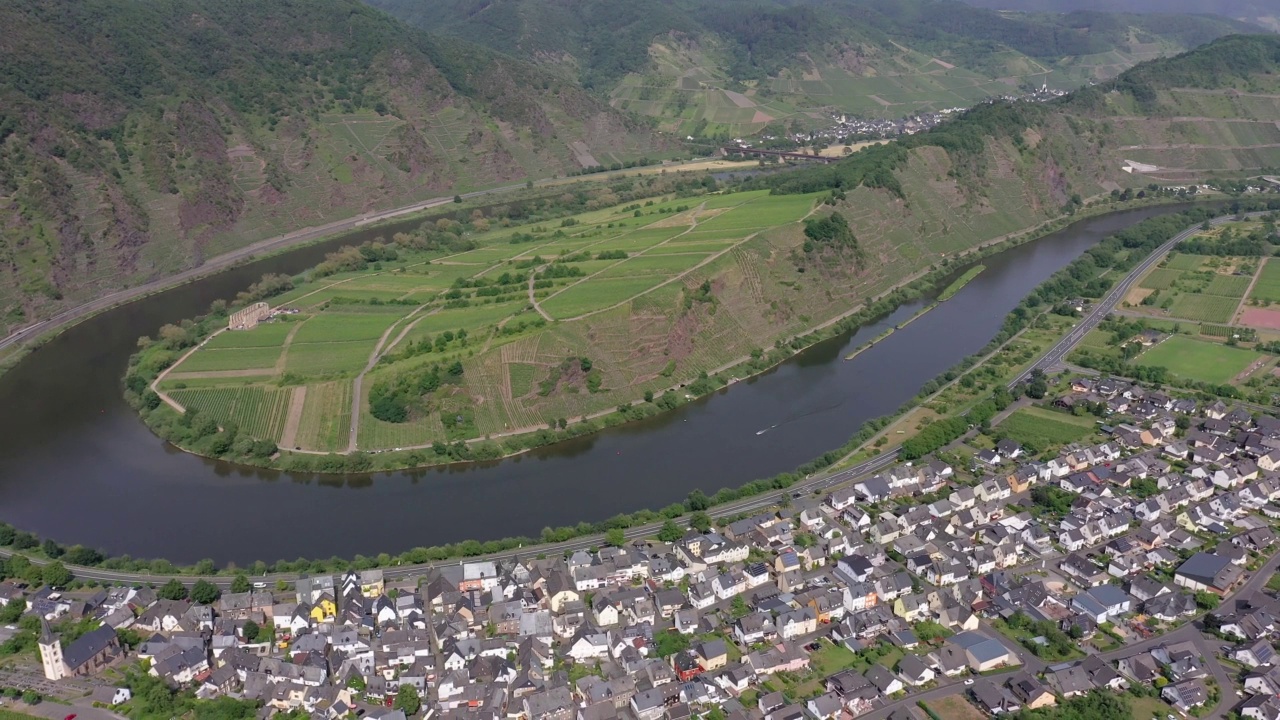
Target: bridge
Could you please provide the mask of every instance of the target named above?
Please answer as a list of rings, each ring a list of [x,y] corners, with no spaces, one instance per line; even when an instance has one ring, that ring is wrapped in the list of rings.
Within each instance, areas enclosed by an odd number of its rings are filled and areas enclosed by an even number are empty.
[[[765,150],[750,148],[731,146],[726,146],[721,149],[727,153],[733,154],[752,155],[819,162],[824,164],[835,162],[841,158],[827,157],[800,153]]]

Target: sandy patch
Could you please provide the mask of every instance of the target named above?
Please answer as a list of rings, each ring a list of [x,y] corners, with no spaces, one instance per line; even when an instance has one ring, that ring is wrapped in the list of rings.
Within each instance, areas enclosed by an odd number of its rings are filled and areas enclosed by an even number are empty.
[[[1144,288],[1135,288],[1129,292],[1125,299],[1125,302],[1130,305],[1136,306],[1140,305],[1143,300],[1154,292],[1154,289]]]
[[[772,116],[762,111],[758,110],[754,113],[751,123],[755,123],[762,124],[770,122],[774,120]]]
[[[286,423],[280,443],[281,447],[288,449],[295,448],[298,430],[302,419],[307,390],[307,386],[299,386],[294,388],[291,396]]]
[[[724,94],[739,108],[752,108],[756,106],[755,102],[741,93],[733,91],[723,90]]]
[[[947,70],[953,69],[957,66],[943,61],[937,58],[931,58],[932,62],[938,65]]]
[[[1260,308],[1247,308],[1241,315],[1240,320],[1240,324],[1250,327],[1275,330],[1280,330],[1280,311]]]
[[[822,157],[839,157],[845,155],[846,147],[849,151],[849,154],[870,146],[884,144],[890,142],[889,140],[876,140],[855,143],[848,145],[832,145],[818,152]]]

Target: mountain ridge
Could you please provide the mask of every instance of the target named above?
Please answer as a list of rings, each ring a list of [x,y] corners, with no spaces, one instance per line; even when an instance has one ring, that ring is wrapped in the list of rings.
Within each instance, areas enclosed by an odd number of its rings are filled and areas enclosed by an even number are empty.
[[[572,142],[579,142],[607,162],[671,152],[667,140],[561,77],[522,61],[447,38],[432,38],[354,0],[178,2],[92,0],[76,4],[12,3],[0,9],[5,36],[0,42],[0,284],[0,332],[55,313],[68,303],[199,264],[205,258],[293,229],[459,191],[580,170]]]

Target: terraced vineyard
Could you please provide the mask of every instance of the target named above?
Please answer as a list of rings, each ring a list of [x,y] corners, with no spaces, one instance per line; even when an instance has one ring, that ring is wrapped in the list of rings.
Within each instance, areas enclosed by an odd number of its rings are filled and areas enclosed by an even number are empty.
[[[673,383],[662,372],[672,361],[694,374],[754,346],[743,336],[716,342],[717,332],[706,334],[706,347],[651,352],[641,347],[670,344],[672,333],[697,332],[696,324],[714,326],[711,289],[699,290],[709,276],[699,271],[767,231],[796,234],[798,221],[815,207],[813,196],[772,196],[758,192],[709,197],[697,202],[672,198],[591,212],[564,221],[554,230],[539,226],[497,230],[480,237],[474,248],[448,253],[423,253],[407,248],[361,272],[340,272],[302,284],[271,301],[298,311],[250,330],[220,332],[172,369],[159,386],[177,402],[258,437],[280,440],[292,395],[280,385],[305,384],[290,450],[345,451],[354,425],[360,449],[420,446],[541,425],[548,418],[581,416],[613,406],[639,389],[660,389]],[[370,411],[370,392],[402,376],[437,372],[457,365],[445,382],[422,393],[423,402],[408,418],[379,418]],[[361,377],[360,422],[351,423],[352,383]],[[566,366],[567,361],[589,355],[598,365],[593,374]]]

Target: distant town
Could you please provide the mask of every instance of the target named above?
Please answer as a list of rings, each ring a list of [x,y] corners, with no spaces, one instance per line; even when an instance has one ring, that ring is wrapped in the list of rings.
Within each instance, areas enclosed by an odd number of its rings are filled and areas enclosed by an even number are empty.
[[[754,720],[881,718],[963,717],[956,708],[993,715],[1054,705],[1094,691],[1130,693],[1172,715],[1188,717],[1229,708],[1253,720],[1280,719],[1280,668],[1273,645],[1278,628],[1276,524],[1280,516],[1280,418],[1225,403],[1171,395],[1116,378],[1061,376],[1035,410],[1093,424],[1091,440],[1032,449],[1012,440],[974,436],[915,463],[903,463],[820,495],[790,497],[774,510],[716,523],[696,513],[687,526],[668,522],[654,538],[611,538],[594,550],[443,565],[414,578],[388,581],[381,570],[354,570],[271,585],[236,577],[234,592],[220,593],[212,586],[42,587],[13,579],[0,583],[0,599],[23,620],[3,630],[2,643],[38,625],[38,664],[19,655],[0,674],[0,684],[128,710],[132,692],[124,674],[131,667],[204,700],[225,696],[260,702],[264,713],[291,712],[322,718],[524,718],[528,720],[678,720],[698,716]]]
[[[732,143],[744,149],[761,145],[793,148],[817,145],[845,144],[862,141],[893,138],[904,135],[911,135],[931,129],[958,113],[964,112],[967,108],[959,106],[932,112],[925,112],[908,115],[896,119],[864,118],[841,113],[830,114],[829,125],[819,129],[782,136],[767,133],[755,138],[735,138]],[[1004,101],[1044,102],[1066,95],[1067,91],[1052,89],[1043,85],[1034,91],[1017,94],[1009,94],[988,99],[984,103]]]

